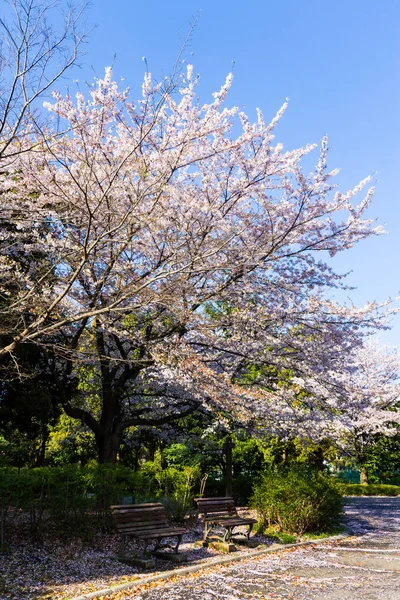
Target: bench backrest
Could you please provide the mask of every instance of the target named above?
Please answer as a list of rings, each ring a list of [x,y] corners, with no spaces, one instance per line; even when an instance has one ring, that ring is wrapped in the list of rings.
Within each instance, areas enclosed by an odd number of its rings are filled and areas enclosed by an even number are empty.
[[[205,517],[216,517],[237,516],[237,512],[233,498],[229,497],[217,497],[213,498],[199,498],[195,499],[199,510],[199,514],[203,515]]]
[[[170,527],[165,509],[162,503],[149,503],[145,504],[121,505],[109,506],[114,517],[117,529],[122,533],[126,531],[139,533],[150,528],[155,529]]]

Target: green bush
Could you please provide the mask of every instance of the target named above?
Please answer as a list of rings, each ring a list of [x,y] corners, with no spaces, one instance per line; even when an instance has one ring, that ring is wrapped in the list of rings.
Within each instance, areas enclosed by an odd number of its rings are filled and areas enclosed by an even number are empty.
[[[0,544],[6,544],[6,531],[20,527],[29,527],[27,532],[34,540],[40,540],[45,534],[50,533],[59,536],[79,537],[89,541],[97,531],[114,528],[109,506],[115,504],[162,500],[173,518],[181,521],[192,504],[194,485],[200,477],[200,470],[198,466],[162,469],[158,462],[144,464],[142,470],[136,472],[126,467],[115,465],[108,465],[45,467],[32,469],[0,468]],[[15,517],[24,513],[25,518],[19,523]]]
[[[256,483],[253,495],[250,501],[252,506],[257,509],[260,528],[267,528],[275,527],[279,530],[300,535],[308,531],[317,532],[323,530],[328,530],[339,522],[342,514],[342,504],[341,495],[335,483],[323,476],[296,471],[278,472],[268,471],[262,475],[261,479]]]
[[[26,468],[19,470],[12,468],[0,469],[0,510],[7,515],[5,521],[10,527],[12,514],[14,519],[18,512],[23,512],[28,518],[29,534],[38,541],[45,532],[56,531],[57,535],[78,536],[84,539],[90,539],[97,530],[112,526],[109,504],[121,503],[123,496],[131,493],[138,485],[138,477],[130,469],[112,466],[97,466],[91,467],[82,467],[70,466],[60,467]],[[18,510],[9,511],[11,507]]]
[[[366,485],[358,484],[351,484],[339,483],[338,487],[343,496],[396,496],[400,495],[400,486],[395,485],[379,484],[370,484]]]

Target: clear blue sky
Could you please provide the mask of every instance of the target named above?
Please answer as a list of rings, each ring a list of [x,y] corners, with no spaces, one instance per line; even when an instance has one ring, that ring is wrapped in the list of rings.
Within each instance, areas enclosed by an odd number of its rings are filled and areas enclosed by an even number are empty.
[[[273,115],[287,96],[291,105],[276,131],[277,139],[290,148],[319,140],[328,132],[331,148],[330,166],[342,168],[338,178],[342,190],[350,187],[370,173],[377,182],[377,192],[369,214],[388,229],[388,235],[368,240],[335,259],[334,266],[342,272],[353,270],[347,281],[358,288],[349,295],[358,306],[368,300],[380,300],[400,294],[400,203],[399,192],[400,162],[399,73],[400,45],[400,0],[249,0],[245,3],[222,0],[179,0],[139,2],[135,0],[94,0],[86,16],[87,26],[97,25],[90,35],[81,71],[73,74],[81,80],[90,80],[94,73],[102,75],[104,67],[114,62],[114,74],[135,89],[139,88],[144,68],[141,56],[146,56],[150,71],[157,75],[170,70],[180,44],[199,10],[201,14],[185,58],[191,61],[201,76],[200,94],[204,99],[222,84],[234,61],[234,84],[227,103],[242,105],[251,116],[258,105],[266,117]],[[400,346],[400,315],[393,322],[393,330],[381,336],[384,341]]]

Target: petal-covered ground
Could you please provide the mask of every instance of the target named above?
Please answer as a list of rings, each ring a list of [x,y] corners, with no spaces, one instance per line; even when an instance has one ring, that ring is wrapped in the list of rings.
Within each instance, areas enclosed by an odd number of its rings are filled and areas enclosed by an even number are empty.
[[[400,498],[358,498],[349,500],[346,505],[347,523],[357,535],[333,544],[315,542],[312,546],[284,549],[274,554],[254,556],[254,550],[247,548],[248,559],[228,565],[206,566],[219,554],[211,549],[193,546],[201,536],[201,525],[194,526],[181,548],[188,554],[189,564],[198,564],[204,568],[188,575],[180,575],[178,565],[168,580],[149,583],[110,595],[107,600],[236,600],[274,598],[305,600],[377,600],[400,600]],[[98,536],[91,548],[76,544],[46,544],[35,547],[20,541],[10,556],[0,556],[0,600],[50,599],[66,599],[114,585],[146,578],[149,574],[117,561],[118,539],[116,535]],[[157,561],[155,572],[173,569],[171,562]],[[267,545],[268,541],[260,537],[258,541]]]
[[[12,553],[8,555],[0,555],[0,600],[29,600],[44,599],[53,600],[70,598],[107,587],[142,578],[150,574],[134,566],[122,563],[117,560],[120,540],[117,534],[99,535],[88,546],[77,540],[67,542],[59,540],[55,542],[49,539],[41,544],[35,545],[28,539],[23,539],[15,534],[11,538]],[[189,528],[189,534],[184,536],[180,551],[187,554],[189,564],[194,563],[205,562],[221,554],[210,548],[196,547],[195,542],[202,539],[203,529],[201,523],[197,523]],[[174,568],[174,564],[168,561],[157,560],[156,567],[150,573],[168,570]],[[265,546],[271,545],[273,541],[263,536],[255,536],[254,540]],[[241,546],[241,550],[251,553],[252,549]],[[134,542],[131,550],[135,550]],[[135,547],[140,551],[140,545]]]
[[[249,558],[229,566],[222,566],[187,576],[143,586],[135,590],[122,592],[108,596],[106,600],[244,600],[253,599],[318,600],[400,600],[400,498],[358,498],[347,501],[346,513],[348,525],[359,535],[333,544],[314,544],[310,546],[283,550],[279,553]]]

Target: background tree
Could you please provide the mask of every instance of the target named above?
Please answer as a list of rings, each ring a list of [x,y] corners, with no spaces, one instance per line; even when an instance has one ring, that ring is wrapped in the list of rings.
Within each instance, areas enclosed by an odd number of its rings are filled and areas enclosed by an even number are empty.
[[[389,437],[397,437],[399,432],[400,416],[398,409],[400,401],[400,357],[397,349],[379,348],[378,342],[365,344],[356,354],[352,366],[344,376],[349,379],[345,386],[348,395],[341,407],[342,418],[347,431],[342,440],[348,453],[352,456],[360,470],[360,483],[368,483],[368,474],[367,467],[373,455],[373,449],[377,440]]]
[[[376,483],[400,484],[400,435],[398,434],[387,436],[383,434],[378,434],[374,436],[373,442],[366,450],[364,458],[364,466],[369,482]]]

